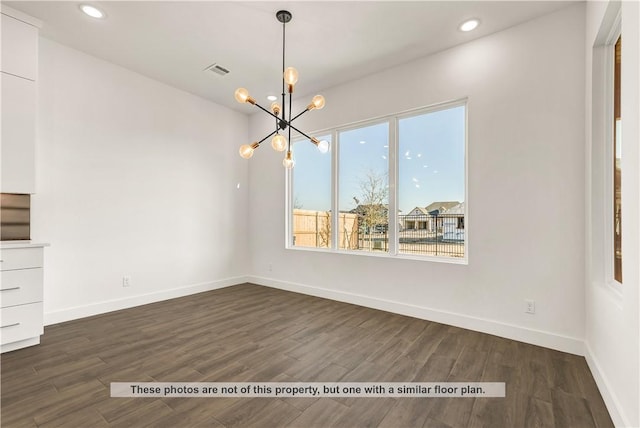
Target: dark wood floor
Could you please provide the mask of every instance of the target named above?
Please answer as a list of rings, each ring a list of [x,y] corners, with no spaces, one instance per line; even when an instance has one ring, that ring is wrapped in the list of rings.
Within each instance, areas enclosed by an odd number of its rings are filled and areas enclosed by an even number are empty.
[[[610,427],[614,426],[583,358],[489,335],[366,308],[248,284],[233,287],[46,327],[41,345],[1,355],[1,422],[3,427],[44,426],[85,427],[117,426],[198,427],[245,427],[361,427]],[[338,381],[387,382],[487,381],[506,382],[506,398],[161,398],[109,398],[109,386],[112,381],[219,382],[277,381],[330,382]]]

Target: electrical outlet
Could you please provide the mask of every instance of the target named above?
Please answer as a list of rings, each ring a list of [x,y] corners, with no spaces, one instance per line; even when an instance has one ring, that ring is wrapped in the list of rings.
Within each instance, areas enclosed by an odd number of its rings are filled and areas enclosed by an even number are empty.
[[[525,313],[531,314],[535,314],[535,301],[531,300],[525,300]]]
[[[268,271],[271,272],[272,272],[273,269],[272,264],[269,264],[268,267]]]
[[[122,281],[122,286],[125,287],[130,287],[131,283],[131,277],[129,276],[123,276]]]

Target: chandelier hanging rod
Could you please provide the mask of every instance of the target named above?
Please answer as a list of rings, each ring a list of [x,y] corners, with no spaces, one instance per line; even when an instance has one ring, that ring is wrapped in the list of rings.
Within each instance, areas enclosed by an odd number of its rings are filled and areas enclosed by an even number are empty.
[[[298,71],[292,67],[286,67],[285,57],[286,53],[286,23],[290,22],[292,18],[291,13],[285,10],[281,10],[276,13],[277,20],[283,24],[282,35],[282,64],[283,68],[282,81],[282,105],[272,102],[270,110],[258,104],[256,100],[250,96],[246,88],[238,88],[234,95],[237,101],[241,103],[248,103],[257,107],[276,119],[275,130],[258,142],[242,145],[239,150],[240,156],[247,159],[252,157],[254,150],[267,139],[273,136],[271,144],[275,151],[287,151],[282,164],[287,168],[292,168],[294,164],[291,147],[291,129],[310,140],[317,147],[320,152],[325,153],[329,150],[329,143],[325,140],[321,141],[308,135],[292,125],[292,122],[310,110],[323,108],[325,104],[324,96],[315,95],[305,109],[292,118],[292,95],[298,79]],[[288,139],[280,134],[280,130],[288,132]],[[286,99],[287,92],[289,104],[287,109]]]
[[[284,120],[285,115],[286,117],[285,110],[286,106],[285,101],[285,75],[286,65],[285,58],[286,52],[285,48],[286,44],[286,24],[291,21],[292,15],[289,11],[281,10],[276,13],[277,20],[282,23],[282,87],[282,106],[283,112],[282,116]],[[279,122],[280,128],[283,130],[287,127],[281,122]],[[291,108],[291,95],[290,93],[289,102]]]

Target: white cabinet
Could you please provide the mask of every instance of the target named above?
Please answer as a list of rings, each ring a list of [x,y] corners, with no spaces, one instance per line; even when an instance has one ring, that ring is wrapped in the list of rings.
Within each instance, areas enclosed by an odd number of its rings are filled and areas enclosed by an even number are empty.
[[[40,335],[43,334],[43,304],[41,302],[17,306],[8,307],[0,309],[2,316],[2,326],[0,326],[1,331],[2,353],[39,344],[40,340]]]
[[[5,307],[20,305],[43,301],[43,268],[39,268],[21,269],[4,271],[0,272],[1,277],[0,288],[0,306]]]
[[[11,351],[40,343],[40,335],[44,332],[43,323],[43,248],[46,244],[16,243],[3,244],[0,253],[0,336],[1,352]]]
[[[35,147],[38,47],[38,30],[40,22],[20,12],[1,5],[1,77],[1,111],[2,131],[0,192],[5,193],[35,193]]]
[[[37,70],[38,34],[38,28],[6,14],[6,10],[3,7],[1,27],[2,45],[2,63],[1,70],[2,72],[22,77],[34,81],[36,80]]]
[[[2,93],[2,159],[1,184],[3,193],[19,193],[24,194],[35,192],[35,143],[36,121],[36,82],[9,74],[2,73],[1,77]]]

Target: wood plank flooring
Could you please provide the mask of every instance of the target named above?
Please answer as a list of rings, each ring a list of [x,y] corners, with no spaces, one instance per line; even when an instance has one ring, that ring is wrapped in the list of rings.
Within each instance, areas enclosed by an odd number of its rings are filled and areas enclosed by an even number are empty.
[[[480,333],[362,307],[248,284],[241,285],[46,327],[41,345],[4,354],[1,358],[1,423],[3,427],[49,426],[54,427],[361,427],[613,427],[612,423],[584,358]],[[388,382],[486,381],[506,382],[506,398],[161,398],[109,398],[109,385],[113,381],[144,382],[265,382],[270,381],[335,382],[339,381]]]

